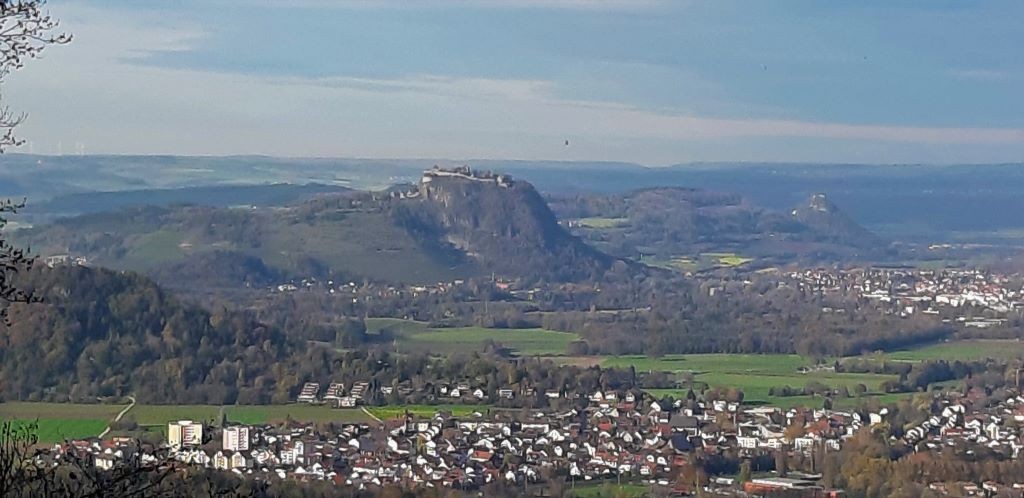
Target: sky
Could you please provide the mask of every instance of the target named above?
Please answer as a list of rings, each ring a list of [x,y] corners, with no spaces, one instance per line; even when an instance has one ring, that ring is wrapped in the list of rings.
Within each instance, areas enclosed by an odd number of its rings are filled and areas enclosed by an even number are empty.
[[[908,163],[1024,162],[1024,1],[978,2],[935,0],[790,1],[604,0],[126,0],[50,1],[47,8],[75,38],[71,45],[49,48],[42,57],[4,80],[2,101],[29,117],[18,133],[29,142],[19,151],[41,153],[229,155],[250,154],[296,157],[596,160],[633,162],[655,166],[705,161]]]

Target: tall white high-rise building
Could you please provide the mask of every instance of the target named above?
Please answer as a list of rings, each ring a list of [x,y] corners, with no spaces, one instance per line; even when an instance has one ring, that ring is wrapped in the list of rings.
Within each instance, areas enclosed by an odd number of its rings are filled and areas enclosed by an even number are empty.
[[[182,420],[169,423],[167,436],[168,440],[168,446],[173,449],[179,449],[184,446],[198,446],[202,444],[203,434],[203,427],[201,423],[195,423],[189,420]]]
[[[222,435],[222,446],[223,450],[236,451],[245,451],[249,449],[250,441],[250,436],[249,427],[242,426],[229,427],[224,429]]]

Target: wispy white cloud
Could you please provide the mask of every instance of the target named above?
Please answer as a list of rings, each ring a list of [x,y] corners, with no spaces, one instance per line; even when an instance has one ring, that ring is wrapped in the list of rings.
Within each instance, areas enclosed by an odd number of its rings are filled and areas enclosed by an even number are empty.
[[[853,141],[872,149],[886,149],[881,145],[927,147],[959,145],[984,149],[991,146],[1024,148],[1024,130],[1008,128],[942,127],[857,124],[780,119],[727,118],[645,109],[627,103],[571,98],[572,90],[546,80],[470,78],[424,75],[387,79],[340,77],[316,78],[259,76],[134,64],[139,54],[172,50],[188,50],[203,42],[203,30],[169,18],[159,21],[128,16],[109,16],[99,11],[76,9],[62,13],[77,40],[70,46],[56,48],[11,79],[4,97],[31,115],[21,134],[36,143],[36,152],[55,152],[57,143],[84,143],[88,152],[123,153],[231,154],[248,153],[291,156],[437,157],[487,157],[630,160],[664,163],[688,160],[686,148],[717,146],[718,160],[756,154],[756,149],[737,152],[744,143],[781,144],[795,140],[820,148],[836,141]],[[567,150],[561,144],[569,136],[578,147]],[[795,150],[792,156],[771,156],[775,160],[803,157]]]
[[[566,130],[575,133],[585,130],[611,136],[656,137],[675,140],[710,139],[733,137],[804,137],[926,143],[1024,143],[1024,129],[960,127],[933,127],[836,123],[778,119],[721,118],[656,112],[622,103],[566,99],[555,96],[555,84],[547,81],[526,80],[458,78],[423,75],[398,79],[337,78],[300,78],[274,79],[278,83],[301,86],[320,86],[338,89],[382,93],[401,92],[411,96],[418,94],[509,105],[505,116],[535,112],[544,116],[543,123],[558,123]]]

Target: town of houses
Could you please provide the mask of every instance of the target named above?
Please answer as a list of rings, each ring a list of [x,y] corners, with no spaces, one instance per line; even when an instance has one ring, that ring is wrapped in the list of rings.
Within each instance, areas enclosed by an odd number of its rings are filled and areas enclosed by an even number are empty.
[[[141,461],[156,461],[162,451],[176,463],[217,469],[254,479],[324,480],[361,489],[395,485],[407,487],[444,487],[473,490],[499,480],[523,485],[543,483],[552,476],[579,483],[620,479],[639,480],[664,494],[692,494],[691,481],[683,477],[695,451],[711,454],[735,450],[747,455],[776,451],[837,451],[844,440],[869,423],[881,423],[885,414],[747,407],[727,401],[679,400],[669,407],[639,392],[595,392],[586,397],[586,407],[555,410],[482,409],[468,416],[456,417],[443,411],[425,419],[407,416],[372,424],[333,424],[326,426],[290,422],[280,425],[239,425],[219,427],[187,420],[170,422],[163,445],[147,446],[126,438],[79,440],[53,446],[50,455],[56,458],[71,452],[91,459],[97,467],[110,468],[129,456],[141,452]],[[747,484],[759,490],[803,488],[822,496],[813,476],[763,477]],[[785,428],[798,420],[806,420],[806,429],[799,438],[785,440]],[[731,478],[717,478],[707,487],[737,490]]]
[[[937,315],[946,323],[955,323],[967,327],[986,328],[1004,324],[1010,317],[1019,317],[1024,310],[1024,289],[1019,278],[987,271],[954,269],[936,270],[882,269],[881,268],[846,270],[818,269],[797,271],[786,273],[787,280],[801,290],[820,295],[846,296],[870,300],[892,313],[906,317],[916,314]],[[824,308],[825,312],[842,312],[840,309]]]
[[[989,400],[981,390],[975,388],[962,395],[958,393],[945,393],[933,405],[931,417],[906,429],[900,441],[920,453],[941,454],[945,452],[960,453],[966,455],[993,453],[1005,459],[1017,459],[1022,457],[1021,451],[1024,447],[1024,396],[1012,391],[1004,399]],[[1024,496],[1024,476],[1017,482],[1007,483],[987,482],[930,482],[928,487],[939,494],[957,496]]]
[[[668,405],[639,391],[597,391],[583,397],[577,408],[538,410],[485,408],[458,418],[444,409],[429,417],[406,416],[374,423],[309,424],[289,421],[274,425],[216,425],[185,420],[170,422],[162,445],[148,445],[131,438],[72,440],[52,447],[45,458],[60,458],[71,453],[105,470],[132,456],[144,462],[170,461],[177,465],[198,466],[230,472],[245,478],[268,480],[326,481],[358,489],[392,486],[475,490],[497,481],[525,485],[545,483],[549,479],[563,479],[574,484],[624,479],[649,485],[656,494],[681,496],[695,493],[688,471],[694,452],[710,455],[732,452],[746,459],[782,451],[789,454],[837,451],[862,428],[876,430],[889,423],[889,410],[859,411],[788,409],[766,406],[751,407],[723,400],[683,399]],[[1024,446],[1024,397],[1011,390],[1004,399],[994,401],[975,389],[963,394],[952,392],[935,395],[931,417],[905,429],[900,437],[891,439],[916,451],[940,454],[946,451],[995,452],[1008,459],[1018,459]],[[712,476],[702,491],[729,494],[744,492],[754,495],[780,490],[798,490],[802,496],[830,496],[839,492],[821,488],[815,475],[792,473],[787,476],[761,475],[742,485],[729,476]],[[1018,482],[927,482],[934,492],[956,496],[1023,496],[1024,479]],[[314,396],[320,388],[307,384],[303,394]],[[332,384],[324,396],[344,389]]]

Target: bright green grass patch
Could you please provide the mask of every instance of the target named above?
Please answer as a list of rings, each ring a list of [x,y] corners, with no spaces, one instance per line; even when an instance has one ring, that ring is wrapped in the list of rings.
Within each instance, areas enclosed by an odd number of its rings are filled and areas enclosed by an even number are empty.
[[[302,422],[323,423],[327,422],[346,423],[368,423],[373,421],[362,410],[353,408],[345,409],[337,409],[322,405],[289,404],[289,405],[251,406],[232,406],[226,407],[227,418],[231,421],[246,424],[262,424],[283,421],[290,417],[291,419]]]
[[[730,266],[738,266],[753,261],[753,258],[742,257],[734,253],[728,253],[711,252],[707,253],[702,253],[701,256],[707,258],[715,259],[719,265]]]
[[[614,484],[610,483],[594,484],[590,483],[582,484],[577,483],[570,495],[576,498],[623,497],[637,498],[651,496],[651,487],[638,484]]]
[[[745,258],[737,256],[728,256],[724,257],[718,258],[719,263],[728,266],[739,266],[753,261],[753,258]]]
[[[778,375],[754,375],[741,373],[721,372],[712,372],[696,376],[696,380],[704,382],[713,387],[727,388],[736,387],[744,391],[744,401],[774,403],[787,399],[769,395],[769,391],[774,387],[789,386],[795,388],[802,388],[810,382],[818,382],[832,388],[838,388],[845,387],[852,392],[857,384],[862,384],[871,392],[877,392],[881,383],[887,380],[896,380],[897,376],[874,374],[851,374],[828,372],[818,372],[806,374]]]
[[[667,259],[651,258],[641,258],[641,261],[647,265],[685,272],[691,272],[704,270],[726,266],[731,267],[739,266],[754,261],[754,259],[738,255],[734,253],[716,252],[709,252],[693,256],[686,255],[672,256]]]
[[[0,404],[0,419],[10,420],[17,419],[25,420],[40,419],[64,420],[85,419],[93,419],[110,420],[122,409],[128,405],[54,403],[42,402],[9,402]]]
[[[218,421],[221,411],[221,407],[216,405],[137,405],[127,413],[125,417],[132,417],[138,424],[147,426],[158,425],[165,425],[172,421],[187,420],[198,422]]]
[[[902,361],[948,360],[976,360],[988,358],[1001,359],[1012,359],[1024,356],[1024,342],[1013,340],[966,340],[939,343],[915,349],[885,353],[883,358]]]
[[[412,414],[417,417],[428,418],[439,412],[444,411],[451,412],[453,416],[460,417],[464,417],[472,414],[475,412],[486,413],[490,406],[488,405],[396,405],[398,406],[367,407],[367,410],[377,417],[383,420],[398,418],[404,416],[407,412]]]
[[[578,222],[581,227],[595,229],[609,229],[618,228],[629,224],[629,218],[623,218],[591,217],[579,219]]]
[[[796,373],[797,369],[809,363],[798,355],[766,354],[696,354],[686,355],[674,354],[656,358],[639,355],[608,357],[602,361],[602,366],[627,368],[631,365],[639,371],[692,372],[696,373],[714,371],[724,371],[740,373],[786,375]]]
[[[802,405],[814,406],[822,402],[809,397],[783,397],[769,395],[771,389],[786,386],[799,389],[814,381],[833,388],[845,387],[852,392],[858,384],[863,384],[870,393],[877,393],[882,382],[897,378],[891,375],[840,373],[830,371],[798,372],[799,367],[807,365],[806,361],[797,355],[711,354],[670,355],[660,358],[652,358],[644,356],[626,356],[603,359],[602,365],[608,367],[633,367],[640,371],[659,371],[683,374],[689,372],[697,386],[704,385],[714,388],[737,388],[743,391],[745,403],[765,403],[784,407]],[[668,395],[679,397],[686,394],[686,389],[650,390],[652,394],[659,396]]]
[[[15,427],[24,426],[36,422],[38,426],[35,432],[39,443],[55,443],[64,441],[68,439],[78,439],[96,437],[107,427],[109,421],[102,419],[47,419],[41,418],[37,420],[26,420],[18,419],[14,420]]]
[[[505,329],[474,327],[431,328],[422,322],[385,318],[367,319],[367,327],[369,332],[387,331],[395,336],[400,350],[407,351],[423,351],[438,354],[466,353],[479,351],[484,342],[490,340],[501,344],[524,356],[547,355],[565,355],[570,343],[580,339],[579,334],[541,329]]]
[[[37,434],[40,443],[51,443],[72,439],[98,436],[107,426],[109,422],[125,406],[119,405],[43,403],[33,402],[11,402],[0,404],[0,419],[14,421],[16,425],[24,425],[38,420]]]
[[[475,327],[462,327],[458,328],[432,329],[428,331],[410,334],[406,338],[407,345],[416,348],[424,348],[430,351],[464,351],[469,352],[478,350],[484,341],[491,340],[500,343],[522,355],[552,355],[565,354],[570,343],[579,339],[579,335],[574,333],[560,332],[543,329],[495,329]]]

